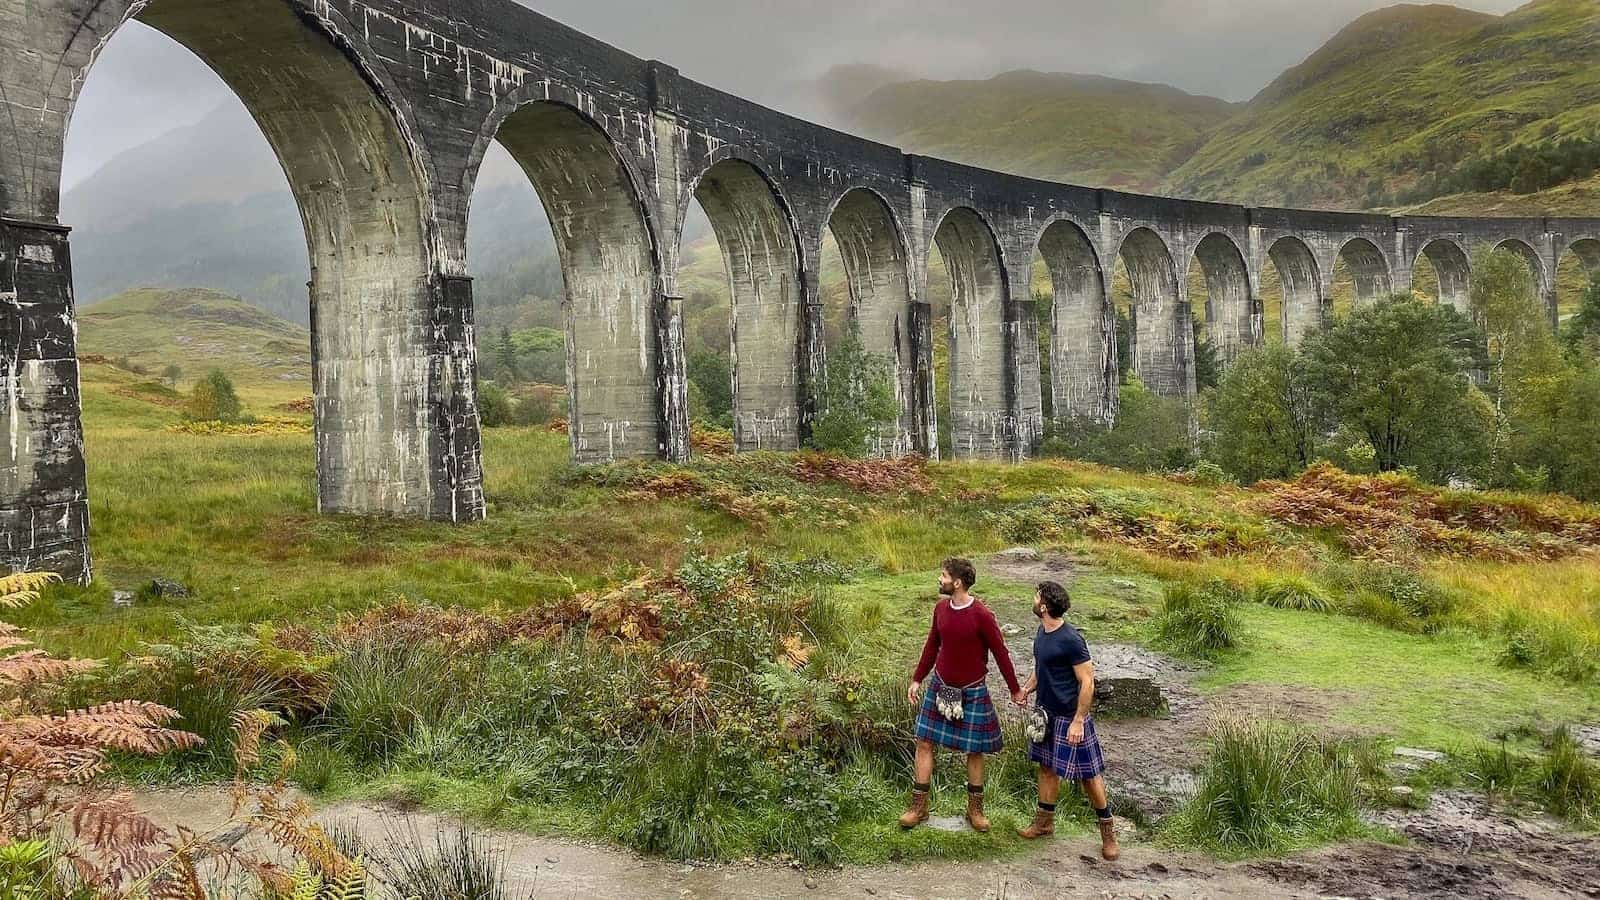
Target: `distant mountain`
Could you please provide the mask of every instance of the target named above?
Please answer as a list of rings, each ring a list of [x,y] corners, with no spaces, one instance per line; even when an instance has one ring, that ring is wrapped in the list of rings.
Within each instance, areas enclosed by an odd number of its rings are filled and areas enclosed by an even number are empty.
[[[137,288],[180,288],[203,286],[232,295],[274,315],[302,325],[309,325],[309,263],[301,218],[277,158],[241,104],[231,103],[218,108],[194,126],[178,129],[120,155],[70,189],[62,198],[62,221],[74,227],[72,240],[75,293],[80,307],[89,308],[122,291]],[[561,280],[549,224],[536,193],[509,157],[500,152],[486,161],[472,205],[468,241],[480,322],[491,325],[530,317],[520,307],[543,304],[530,324],[557,324]]]
[[[102,357],[125,362],[159,376],[167,366],[178,365],[191,380],[210,368],[219,368],[241,381],[304,382],[308,392],[311,366],[309,332],[303,327],[262,311],[232,296],[205,289],[138,289],[119,294],[83,311],[79,317],[79,352],[86,357]]]
[[[881,86],[853,104],[843,104],[842,116],[856,131],[912,152],[1029,176],[1082,184],[1144,190],[1153,188],[1203,141],[1205,134],[1232,116],[1236,106],[1216,98],[1191,95],[1170,86],[1131,82],[1102,76],[1016,71],[979,81],[914,81]]]
[[[1285,72],[1220,129],[1166,180],[1165,189],[1176,194],[1247,203],[1362,208],[1408,205],[1444,193],[1515,188],[1526,195],[1589,172],[1562,172],[1563,159],[1582,155],[1582,147],[1600,144],[1600,4],[1592,0],[1537,0],[1501,18],[1442,5],[1390,7],[1358,18],[1299,66]],[[1461,209],[1476,208],[1478,202],[1463,199]]]

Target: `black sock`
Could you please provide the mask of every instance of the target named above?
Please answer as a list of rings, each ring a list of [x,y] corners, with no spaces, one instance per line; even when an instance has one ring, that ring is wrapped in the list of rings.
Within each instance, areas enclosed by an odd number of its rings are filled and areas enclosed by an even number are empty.
[[[1107,807],[1097,808],[1094,810],[1098,819],[1103,820],[1108,820],[1112,818],[1108,803]]]
[[[1057,803],[1044,803],[1042,801],[1038,803],[1038,807],[1042,812],[1053,813],[1056,811]]]
[[[930,792],[931,783],[918,783],[914,782],[913,787],[914,792],[926,793]]]
[[[981,785],[973,785],[969,782],[967,785],[967,790],[969,794],[977,794],[981,795],[984,791],[984,787]]]

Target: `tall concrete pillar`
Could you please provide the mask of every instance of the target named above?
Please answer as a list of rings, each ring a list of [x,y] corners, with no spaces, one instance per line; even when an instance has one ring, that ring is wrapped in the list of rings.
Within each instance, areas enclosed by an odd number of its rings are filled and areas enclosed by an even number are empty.
[[[72,581],[87,582],[91,573],[86,482],[68,230],[53,224],[0,218],[0,388],[5,398],[0,410],[0,432],[8,436],[0,445],[0,564],[12,570],[53,571]]]
[[[1013,461],[1027,459],[1035,454],[1043,438],[1044,427],[1037,305],[1031,298],[1008,303],[1007,343],[1006,352],[1010,362],[1007,397],[1013,425],[1010,452]],[[1021,290],[1026,291],[1030,285],[1025,281],[1020,284]]]
[[[678,295],[663,295],[660,299],[655,317],[657,332],[657,379],[660,443],[660,457],[670,462],[683,462],[690,456],[687,364],[683,330],[682,297]]]
[[[933,357],[935,337],[933,323],[934,315],[932,305],[926,302],[915,301],[910,304],[909,325],[909,344],[913,365],[911,398],[914,450],[931,459],[938,459],[939,453],[937,415],[936,382]]]

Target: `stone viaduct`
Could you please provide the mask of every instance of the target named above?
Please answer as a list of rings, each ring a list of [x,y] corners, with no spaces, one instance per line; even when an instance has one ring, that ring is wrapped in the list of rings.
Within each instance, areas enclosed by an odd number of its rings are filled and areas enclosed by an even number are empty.
[[[824,235],[831,230],[846,265],[853,321],[866,349],[891,359],[902,417],[881,440],[882,453],[936,452],[933,342],[949,341],[951,432],[957,457],[1022,458],[1042,436],[1042,391],[1051,391],[1056,412],[1110,421],[1116,413],[1116,346],[1108,277],[1120,254],[1135,288],[1134,370],[1159,394],[1186,397],[1195,390],[1186,275],[1198,264],[1206,275],[1208,327],[1225,357],[1262,339],[1262,272],[1274,265],[1284,285],[1283,334],[1294,341],[1327,315],[1336,259],[1351,266],[1360,300],[1406,290],[1423,254],[1436,266],[1444,300],[1463,304],[1475,249],[1507,245],[1525,255],[1552,310],[1555,264],[1568,249],[1600,269],[1600,219],[1445,219],[1248,208],[1049,183],[929,159],[798,120],[687,79],[667,64],[638,59],[507,0],[0,0],[0,433],[0,554],[8,565],[89,577],[89,530],[68,231],[57,219],[63,147],[76,96],[100,49],[133,17],[184,44],[229,83],[275,148],[301,210],[310,256],[318,497],[321,510],[469,521],[484,517],[466,222],[475,177],[490,141],[498,140],[519,161],[550,214],[565,275],[572,452],[578,462],[688,456],[685,366],[678,275],[680,233],[692,199],[703,205],[723,250],[732,294],[737,447],[793,449],[808,440],[809,389],[826,367],[818,277]],[[1042,384],[1030,270],[1037,249],[1048,263],[1054,286],[1048,384]],[[953,296],[947,333],[935,334],[926,263],[933,245],[947,261]]]

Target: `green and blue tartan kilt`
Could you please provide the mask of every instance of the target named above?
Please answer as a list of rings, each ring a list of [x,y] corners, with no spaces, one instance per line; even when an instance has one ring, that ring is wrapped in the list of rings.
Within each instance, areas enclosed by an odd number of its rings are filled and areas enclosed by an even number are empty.
[[[1085,718],[1083,741],[1073,746],[1068,740],[1072,715],[1052,715],[1052,726],[1044,742],[1030,744],[1030,759],[1044,767],[1048,767],[1060,777],[1068,781],[1079,782],[1088,780],[1103,773],[1106,768],[1101,745],[1098,739],[1092,714]]]
[[[942,682],[934,673],[925,688],[915,730],[917,740],[928,740],[937,745],[963,752],[989,754],[998,753],[1003,747],[1002,735],[996,711],[985,683],[963,689],[962,718],[961,722],[950,722],[939,713],[935,697]]]

